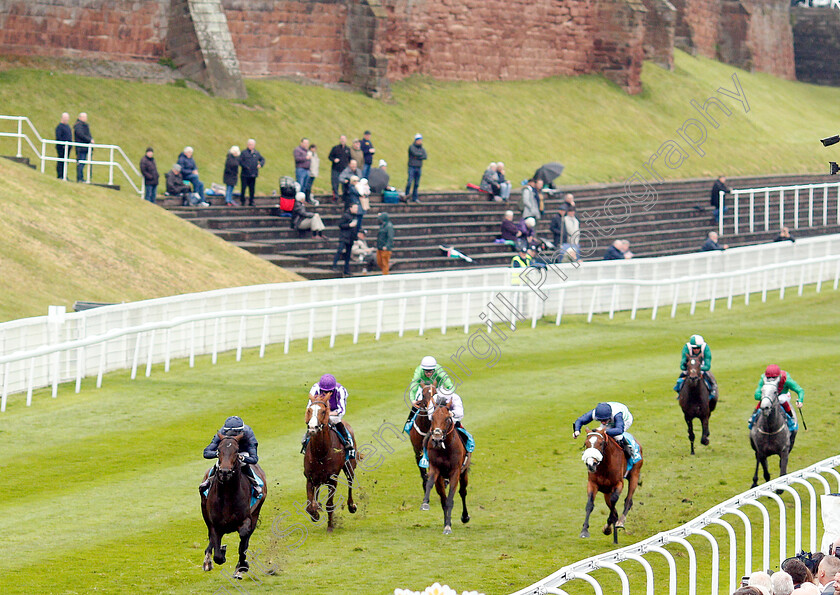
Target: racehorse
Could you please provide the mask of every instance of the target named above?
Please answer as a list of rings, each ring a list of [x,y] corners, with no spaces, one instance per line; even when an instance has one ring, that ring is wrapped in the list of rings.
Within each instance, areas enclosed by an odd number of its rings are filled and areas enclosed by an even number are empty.
[[[226,562],[226,546],[221,546],[221,539],[227,533],[238,532],[240,538],[238,563],[233,577],[241,580],[243,572],[248,572],[249,566],[246,557],[250,538],[257,525],[261,508],[267,497],[267,482],[264,472],[257,463],[252,466],[255,473],[263,482],[263,495],[251,508],[251,482],[241,469],[246,464],[239,459],[239,444],[242,434],[229,437],[219,434],[221,441],[218,447],[218,468],[209,489],[206,497],[202,497],[201,506],[202,514],[209,532],[209,544],[205,551],[203,567],[204,571],[211,571],[214,561],[220,565]]]
[[[765,481],[770,481],[770,476],[767,464],[767,457],[774,455],[778,455],[780,459],[780,476],[785,475],[789,454],[792,447],[791,435],[787,423],[786,415],[780,404],[777,387],[771,383],[765,383],[762,387],[762,396],[759,408],[759,414],[750,432],[750,443],[756,457],[756,465],[752,487],[756,487],[758,483],[758,466],[762,466]]]
[[[436,383],[423,386],[421,398],[415,404],[419,410],[409,433],[410,440],[414,450],[415,458],[421,476],[422,486],[422,490],[425,491],[428,474],[425,468],[419,466],[419,462],[423,454],[423,443],[426,436],[428,435],[431,423],[429,413],[432,408],[432,400],[437,391]]]
[[[582,458],[589,472],[588,476],[586,514],[580,537],[589,538],[589,517],[594,508],[594,499],[597,492],[602,492],[610,512],[607,522],[602,530],[605,536],[613,533],[614,544],[618,543],[617,530],[624,527],[624,523],[633,503],[633,496],[640,481],[640,472],[643,461],[637,462],[628,475],[628,489],[623,512],[619,518],[616,506],[623,488],[627,461],[623,449],[616,440],[607,435],[603,426],[591,432],[587,428],[586,445]],[[639,456],[643,449],[639,443]]]
[[[454,495],[457,487],[462,500],[463,506],[461,522],[466,524],[470,519],[466,505],[469,465],[464,466],[466,451],[465,447],[457,432],[450,408],[446,403],[445,399],[441,397],[436,402],[432,416],[429,433],[425,440],[425,444],[429,463],[429,471],[421,510],[429,510],[430,491],[434,485],[440,497],[444,515],[444,534],[451,534],[451,514],[454,503]],[[445,490],[447,485],[449,489],[448,496]]]
[[[695,438],[693,423],[693,418],[699,418],[702,425],[701,445],[709,445],[709,429],[708,424],[711,412],[715,409],[717,399],[709,400],[709,389],[701,371],[702,359],[696,356],[690,356],[687,361],[686,377],[679,393],[679,404],[682,409],[688,429],[688,435],[691,445],[691,455],[695,454],[694,442]]]
[[[338,477],[343,471],[348,481],[348,493],[347,508],[350,513],[355,513],[357,508],[354,502],[352,492],[356,463],[356,459],[346,460],[344,447],[336,432],[330,425],[330,409],[328,397],[310,396],[310,401],[305,414],[305,421],[310,439],[305,450],[304,465],[304,474],[307,480],[307,504],[306,509],[315,523],[320,519],[318,496],[319,489],[323,486],[327,486],[328,494],[326,509],[328,516],[327,531],[331,533],[334,529],[333,516],[335,508],[334,501]],[[355,442],[355,436],[351,427],[345,420],[344,425]]]

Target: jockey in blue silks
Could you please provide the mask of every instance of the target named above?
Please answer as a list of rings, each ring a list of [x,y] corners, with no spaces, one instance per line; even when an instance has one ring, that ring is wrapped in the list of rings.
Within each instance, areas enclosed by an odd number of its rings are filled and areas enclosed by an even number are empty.
[[[634,449],[630,441],[626,438],[625,433],[633,423],[633,417],[626,405],[618,402],[603,402],[598,404],[596,408],[581,415],[574,423],[573,437],[577,438],[580,434],[581,428],[594,420],[599,422],[606,427],[606,434],[612,437],[622,446],[628,462],[634,459]]]
[[[223,426],[216,434],[210,443],[204,450],[203,455],[205,459],[214,459],[218,457],[218,447],[222,439],[220,434],[227,437],[243,434],[238,443],[240,455],[243,463],[242,472],[250,481],[255,492],[259,496],[262,492],[262,488],[251,466],[258,463],[258,442],[252,429],[245,424],[240,416],[232,416],[227,418]],[[209,487],[218,465],[214,465],[210,470],[207,478],[199,487],[199,492],[203,495]]]
[[[344,446],[347,459],[354,458],[356,455],[352,437],[343,424],[342,419],[345,414],[348,392],[346,388],[336,382],[336,378],[331,374],[324,374],[312,387],[309,394],[313,396],[329,396],[330,421]],[[309,439],[308,433],[303,439],[301,453],[304,453]]]

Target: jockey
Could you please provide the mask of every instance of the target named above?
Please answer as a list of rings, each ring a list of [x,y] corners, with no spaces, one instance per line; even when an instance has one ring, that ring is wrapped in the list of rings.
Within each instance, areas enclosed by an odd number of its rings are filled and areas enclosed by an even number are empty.
[[[439,390],[446,389],[440,393],[443,396],[454,393],[454,384],[445,371],[442,366],[438,365],[435,358],[430,355],[423,357],[420,364],[415,370],[413,377],[409,386],[409,392],[412,402],[415,403],[422,397],[422,389],[424,385],[430,385],[435,383]],[[404,427],[404,432],[409,433],[416,414],[418,410],[418,406],[413,404]]]
[[[466,456],[462,467],[466,467],[469,463],[473,451],[475,447],[475,442],[473,436],[462,426],[462,422],[464,415],[464,410],[462,400],[459,395],[453,392],[439,392],[436,396],[444,399],[446,404],[451,410],[450,415],[455,422],[455,426],[466,450]],[[423,455],[417,466],[428,468],[428,460],[425,448]]]
[[[680,368],[682,371],[673,390],[679,393],[683,385],[686,374],[688,358],[693,357],[701,357],[702,361],[701,369],[709,391],[710,400],[718,397],[718,389],[715,377],[710,370],[712,359],[712,354],[710,348],[701,335],[694,334],[682,348]]]
[[[625,436],[625,431],[629,429],[633,421],[633,417],[626,405],[616,402],[602,402],[597,405],[595,409],[587,412],[580,416],[574,423],[573,439],[580,435],[582,426],[596,420],[606,427],[606,433],[615,439],[623,449],[627,460],[631,461],[634,457],[633,446]]]
[[[764,375],[762,375],[755,393],[755,399],[759,402],[748,423],[748,427],[751,429],[757,417],[762,396],[762,387],[767,383],[772,383],[776,385],[779,398],[779,402],[788,416],[788,427],[791,432],[796,432],[798,428],[796,418],[790,405],[790,390],[797,394],[797,407],[801,408],[804,401],[804,391],[783,369],[782,371],[778,365],[772,364],[767,366]]]
[[[356,458],[352,435],[347,430],[342,421],[346,408],[348,393],[347,389],[338,383],[332,374],[325,374],[314,384],[309,392],[310,396],[329,396],[330,421],[344,446],[347,459]],[[304,453],[309,437],[307,434],[303,439],[301,453]]]
[[[239,442],[239,452],[245,455],[242,459],[242,471],[250,481],[255,492],[259,497],[263,492],[251,466],[258,463],[258,456],[257,451],[258,443],[253,431],[249,426],[245,425],[242,419],[238,416],[232,416],[227,418],[223,426],[216,434],[210,443],[204,450],[203,455],[205,459],[214,459],[218,457],[218,447],[221,441],[220,434],[226,437],[230,436],[243,435]],[[203,495],[209,487],[218,465],[214,465],[210,470],[207,478],[199,487],[199,492]]]

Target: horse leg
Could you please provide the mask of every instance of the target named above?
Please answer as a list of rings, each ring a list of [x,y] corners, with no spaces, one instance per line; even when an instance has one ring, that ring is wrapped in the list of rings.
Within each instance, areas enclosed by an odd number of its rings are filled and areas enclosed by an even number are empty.
[[[751,487],[754,488],[758,485],[758,471],[761,460],[760,456],[757,449],[755,453],[756,459],[756,463],[755,470]]]
[[[640,476],[640,469],[638,465],[631,471],[631,475],[628,479],[628,492],[626,497],[623,511],[615,526],[618,528],[624,528],[626,517],[632,507],[634,494],[639,482]]]
[[[425,488],[424,497],[420,510],[425,511],[430,510],[429,499],[430,501],[430,493],[432,488],[435,484],[437,480],[437,470],[435,469],[430,472],[427,477]]]
[[[767,462],[768,457],[764,456],[761,461],[763,472],[765,482],[766,482],[770,481],[771,477],[768,467],[768,460]]]
[[[333,480],[326,483],[329,492],[326,507],[328,518],[327,532],[332,533],[334,529],[333,516],[334,518],[334,498],[336,490],[337,482]]]
[[[702,429],[701,444],[705,446],[709,446],[709,415],[707,414],[701,418]]]
[[[226,546],[221,545],[221,542],[223,535],[219,533],[213,528],[210,531],[210,546],[207,548],[213,550],[213,561],[218,565],[224,564],[226,560]]]
[[[594,507],[595,487],[590,483],[587,490],[587,501],[585,509],[585,518],[581,533],[580,534],[580,538],[586,538],[590,537],[589,528],[589,519]]]
[[[462,510],[461,523],[467,523],[471,520],[467,510],[466,499],[467,495],[468,475],[468,471],[464,471],[466,472],[461,473],[459,489],[459,493],[461,497],[463,506]]]
[[[786,447],[780,454],[780,477],[787,474],[786,470],[789,456],[789,451]]]
[[[453,471],[449,479],[449,491],[445,502],[444,511],[444,534],[451,534],[451,515],[454,504],[454,498],[458,485],[460,473],[460,465],[456,464]]]
[[[610,511],[607,521],[602,531],[604,535],[609,535],[612,531],[614,525],[618,518],[618,514],[615,507],[620,496],[620,487],[607,494],[604,494],[605,501]]]
[[[695,436],[693,428],[693,419],[686,414],[685,419],[688,429],[688,436],[690,441],[691,449],[691,455],[695,455],[695,450],[694,446]]]
[[[353,487],[355,472],[355,459],[351,459],[344,465],[343,469],[348,481],[348,495],[347,508],[350,513],[356,513],[357,507],[353,499],[352,491]]]
[[[240,537],[239,548],[238,552],[239,556],[236,569],[233,575],[233,578],[242,580],[242,573],[249,571],[249,564],[247,561],[247,552],[250,538],[254,528],[253,528],[250,517],[239,529],[238,532]]]
[[[309,514],[313,522],[317,522],[320,518],[320,514],[318,510],[319,506],[315,494],[315,487],[311,480],[307,477],[307,501],[306,510]]]
[[[205,556],[203,564],[203,571],[211,571],[213,567],[213,551],[218,548],[218,539],[213,525],[208,525],[208,545],[205,551]]]

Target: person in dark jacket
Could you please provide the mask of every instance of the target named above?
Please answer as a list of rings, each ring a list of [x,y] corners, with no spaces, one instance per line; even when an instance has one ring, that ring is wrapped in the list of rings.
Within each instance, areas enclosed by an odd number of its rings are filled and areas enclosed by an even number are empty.
[[[181,176],[185,182],[190,182],[193,186],[193,191],[200,196],[202,203],[205,197],[204,185],[199,178],[196,163],[193,157],[193,147],[187,146],[178,158],[178,163],[181,167]]]
[[[159,180],[159,175],[154,157],[154,152],[152,147],[148,147],[143,158],[141,158],[140,165],[140,171],[143,177],[145,188],[144,199],[154,204],[156,203],[156,197]]]
[[[369,179],[369,175],[372,167],[373,155],[375,153],[375,149],[372,144],[371,139],[371,131],[367,130],[364,133],[363,138],[360,142],[360,147],[363,157],[362,178]]]
[[[413,202],[419,202],[418,191],[422,170],[423,163],[427,158],[427,152],[422,145],[423,137],[420,133],[414,135],[414,142],[408,147],[408,179],[405,191],[405,196],[409,197],[409,192],[413,184],[413,189],[410,200]]]
[[[241,470],[251,482],[254,490],[258,495],[262,495],[262,488],[255,475],[252,466],[258,463],[258,442],[252,429],[244,423],[240,416],[232,416],[227,418],[223,426],[214,436],[211,442],[204,450],[203,455],[205,459],[214,459],[218,457],[218,447],[223,437],[242,435],[239,441],[239,452],[243,463]],[[203,497],[209,488],[214,476],[217,466],[215,465],[208,471],[208,477],[199,487],[199,492]]]
[[[522,232],[513,221],[514,213],[512,210],[508,210],[504,214],[501,224],[501,231],[500,238],[503,240],[516,242],[518,238],[522,237]]]
[[[728,194],[732,191],[726,184],[726,176],[719,176],[712,187],[710,197],[710,203],[714,208],[712,223],[718,223],[720,216],[726,212],[727,208],[725,204],[722,211],[720,207],[720,193]]]
[[[389,275],[390,259],[392,253],[395,234],[394,227],[387,212],[381,212],[378,217],[380,225],[377,236],[377,253],[376,257],[378,265],[384,275]]]
[[[623,240],[619,239],[614,241],[612,245],[607,249],[603,259],[606,260],[620,260],[632,258],[633,254],[629,250],[630,244],[628,240]]]
[[[305,194],[302,192],[298,192],[291,213],[291,217],[290,226],[301,234],[311,230],[313,239],[316,237],[325,240],[330,239],[323,235],[324,225],[319,214],[306,211],[305,204]]]
[[[357,238],[358,224],[357,217],[359,205],[353,202],[344,213],[339,223],[340,232],[338,249],[334,257],[332,267],[335,269],[340,258],[344,258],[344,268],[343,272],[345,276],[350,276],[350,261],[352,253],[352,246]]]
[[[254,139],[248,139],[246,148],[239,157],[239,164],[241,167],[241,191],[240,202],[244,207],[246,196],[246,188],[250,194],[249,205],[254,207],[255,182],[259,174],[259,170],[265,165],[265,159],[255,148],[256,144]]]
[[[239,178],[239,169],[241,154],[240,148],[235,145],[230,148],[226,158],[223,174],[223,182],[226,186],[225,195],[225,205],[230,206],[235,206],[236,204],[233,199],[235,187]],[[245,204],[244,194],[246,185],[244,175],[243,179],[241,199],[242,204]]]
[[[341,186],[341,196],[346,208],[348,199],[348,193],[351,186],[350,181],[351,177],[355,176],[359,179],[361,179],[361,170],[358,166],[356,160],[351,158],[347,166],[339,175],[338,180]]]
[[[331,180],[333,196],[333,202],[338,201],[340,196],[339,191],[339,175],[347,168],[351,158],[350,149],[347,145],[347,139],[345,135],[341,135],[339,139],[339,144],[335,145],[331,150],[328,157],[331,163]]]
[[[564,222],[564,218],[567,214],[568,207],[566,203],[561,203],[556,214],[552,218],[550,225],[550,230],[553,235],[553,239],[555,246],[559,246],[565,243],[566,236]]]
[[[61,142],[73,142],[73,131],[69,125],[70,118],[69,113],[61,113],[60,121],[55,130],[55,140]],[[56,163],[57,179],[64,179],[65,173],[65,159],[69,157],[67,144],[56,144],[57,155],[59,160]]]
[[[185,183],[181,175],[181,166],[176,163],[171,170],[167,172],[165,176],[166,182],[166,193],[171,196],[176,197],[180,197],[182,206],[189,206],[189,196],[192,195],[190,186]]]
[[[707,236],[707,238],[701,248],[701,251],[722,251],[728,248],[727,244],[722,245],[717,242],[719,238],[718,233],[714,231],[710,231]]]
[[[390,181],[390,177],[387,171],[387,164],[384,160],[380,159],[377,168],[371,170],[367,177],[370,190],[372,194],[381,194],[388,186]]]
[[[79,143],[90,144],[94,142],[90,132],[89,124],[87,123],[88,117],[86,113],[81,112],[73,128],[74,136],[74,142]],[[77,163],[76,182],[84,182],[84,171],[85,165],[84,161],[88,159],[90,147],[76,145],[76,152]]]
[[[774,240],[774,242],[791,241],[789,242],[795,243],[795,239],[792,235],[791,237],[788,227],[782,227],[779,234]]]

